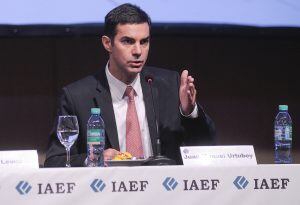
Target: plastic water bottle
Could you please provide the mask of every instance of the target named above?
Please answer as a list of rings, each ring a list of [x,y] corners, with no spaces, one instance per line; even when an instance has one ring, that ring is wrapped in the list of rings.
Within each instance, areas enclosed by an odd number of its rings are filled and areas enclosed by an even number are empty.
[[[279,112],[276,117],[275,119],[274,126],[274,130],[275,150],[275,163],[282,164],[287,164],[292,163],[291,148],[292,150],[292,120],[288,112],[288,106],[286,105],[279,105]]]
[[[87,153],[86,166],[91,167],[100,167],[104,166],[104,162],[103,153],[105,146],[105,129],[104,122],[100,115],[100,108],[91,108],[91,115],[87,123]]]

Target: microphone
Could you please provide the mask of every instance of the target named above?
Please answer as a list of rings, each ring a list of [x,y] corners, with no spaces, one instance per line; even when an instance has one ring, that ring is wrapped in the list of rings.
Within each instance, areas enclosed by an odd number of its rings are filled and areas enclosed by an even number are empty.
[[[153,111],[155,120],[156,128],[156,149],[157,153],[155,156],[151,157],[150,157],[142,164],[145,166],[153,166],[172,165],[176,165],[176,162],[173,160],[166,157],[161,154],[161,142],[159,132],[158,122],[158,118],[157,113],[155,109],[154,98],[152,86],[154,79],[152,75],[148,75],[144,77],[146,78],[145,79],[148,84],[150,88],[152,103]]]
[[[160,156],[161,154],[161,145],[159,132],[158,123],[158,117],[156,113],[154,101],[154,97],[152,89],[152,84],[154,80],[153,76],[151,75],[147,75],[145,78],[146,82],[149,84],[151,95],[153,111],[155,120],[156,128],[156,145],[157,155]]]

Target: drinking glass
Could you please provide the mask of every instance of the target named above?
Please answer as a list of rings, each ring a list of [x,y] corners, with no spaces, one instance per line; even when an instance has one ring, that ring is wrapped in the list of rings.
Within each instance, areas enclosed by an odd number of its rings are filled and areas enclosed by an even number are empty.
[[[79,133],[79,129],[77,117],[75,116],[69,115],[65,115],[63,116],[59,116],[58,120],[57,131],[57,135],[62,145],[64,145],[67,154],[66,167],[71,167],[70,162],[70,149],[72,145],[73,145],[77,138]]]

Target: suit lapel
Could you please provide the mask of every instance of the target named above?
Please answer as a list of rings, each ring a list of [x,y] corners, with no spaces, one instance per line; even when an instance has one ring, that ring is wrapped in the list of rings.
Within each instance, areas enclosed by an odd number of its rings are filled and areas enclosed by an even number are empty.
[[[113,109],[112,101],[108,83],[106,78],[105,69],[101,69],[95,76],[97,80],[97,86],[96,90],[97,90],[95,97],[96,102],[100,108],[101,110],[102,116],[104,120],[105,124],[105,129],[108,139],[110,143],[111,147],[117,150],[120,150],[119,145],[118,136],[115,117]]]
[[[141,84],[143,93],[143,97],[145,105],[146,114],[148,123],[149,130],[151,141],[153,152],[155,156],[157,152],[156,147],[156,138],[157,134],[156,127],[155,117],[153,109],[152,99],[151,94],[151,90],[149,84],[146,82],[145,77],[146,75],[147,77],[148,72],[145,67],[141,73]],[[155,79],[152,85],[152,87],[155,110],[157,114],[157,120],[159,123],[158,114],[158,90],[155,83]]]

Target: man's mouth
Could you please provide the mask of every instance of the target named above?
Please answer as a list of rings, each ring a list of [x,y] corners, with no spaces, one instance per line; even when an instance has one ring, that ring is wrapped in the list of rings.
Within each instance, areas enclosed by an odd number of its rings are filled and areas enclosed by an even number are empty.
[[[129,61],[129,65],[132,67],[141,67],[143,65],[143,61]]]

